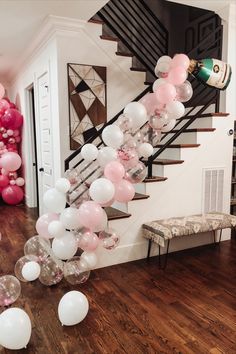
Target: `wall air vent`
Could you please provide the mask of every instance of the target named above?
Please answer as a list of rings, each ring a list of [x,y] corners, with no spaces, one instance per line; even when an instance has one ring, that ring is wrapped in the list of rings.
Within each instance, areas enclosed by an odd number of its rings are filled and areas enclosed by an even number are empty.
[[[224,177],[224,168],[204,168],[203,170],[202,204],[202,212],[204,213],[216,211],[218,212],[222,212],[223,210]]]

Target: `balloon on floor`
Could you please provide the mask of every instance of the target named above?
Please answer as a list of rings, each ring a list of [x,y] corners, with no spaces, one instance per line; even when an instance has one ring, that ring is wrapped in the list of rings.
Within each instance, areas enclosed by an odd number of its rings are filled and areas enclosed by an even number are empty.
[[[10,205],[17,205],[24,199],[24,193],[22,188],[24,185],[24,179],[19,175],[19,171],[22,161],[19,153],[21,140],[21,131],[23,123],[23,117],[16,107],[5,95],[5,90],[0,83],[0,196],[4,201],[6,203]]]

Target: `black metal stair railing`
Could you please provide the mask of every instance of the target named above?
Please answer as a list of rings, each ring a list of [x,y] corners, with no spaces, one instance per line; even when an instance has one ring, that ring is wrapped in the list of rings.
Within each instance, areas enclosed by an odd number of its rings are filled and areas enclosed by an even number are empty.
[[[136,57],[146,70],[153,74],[157,59],[161,56],[168,53],[168,31],[145,3],[143,0],[110,0],[98,13],[99,16],[104,22],[129,50]]]

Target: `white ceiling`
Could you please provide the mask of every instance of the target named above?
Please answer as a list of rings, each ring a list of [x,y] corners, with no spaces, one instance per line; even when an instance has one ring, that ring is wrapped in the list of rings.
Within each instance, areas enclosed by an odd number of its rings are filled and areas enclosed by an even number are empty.
[[[36,33],[47,16],[52,15],[87,20],[95,14],[108,0],[0,0],[0,80],[2,75],[10,66],[14,65],[15,60],[30,43]]]

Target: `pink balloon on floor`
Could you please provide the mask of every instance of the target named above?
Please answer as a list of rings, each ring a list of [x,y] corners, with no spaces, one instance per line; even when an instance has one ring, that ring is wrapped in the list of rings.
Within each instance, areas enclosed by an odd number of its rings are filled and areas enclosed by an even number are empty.
[[[23,123],[23,117],[19,111],[16,109],[10,108],[8,109],[7,109],[1,119],[2,126],[8,129],[17,129],[21,127]]]
[[[38,234],[42,237],[48,239],[52,238],[50,234],[48,232],[48,227],[50,223],[50,222],[59,220],[59,215],[55,213],[48,213],[44,214],[40,217],[38,219],[36,223],[36,229]]]
[[[2,190],[2,197],[5,202],[10,205],[16,205],[20,203],[23,199],[24,198],[24,194],[22,190],[19,186],[14,185],[12,186],[10,185]]]
[[[122,181],[115,185],[115,200],[119,202],[127,202],[132,200],[135,194],[135,190],[132,184],[128,181],[123,179]]]

